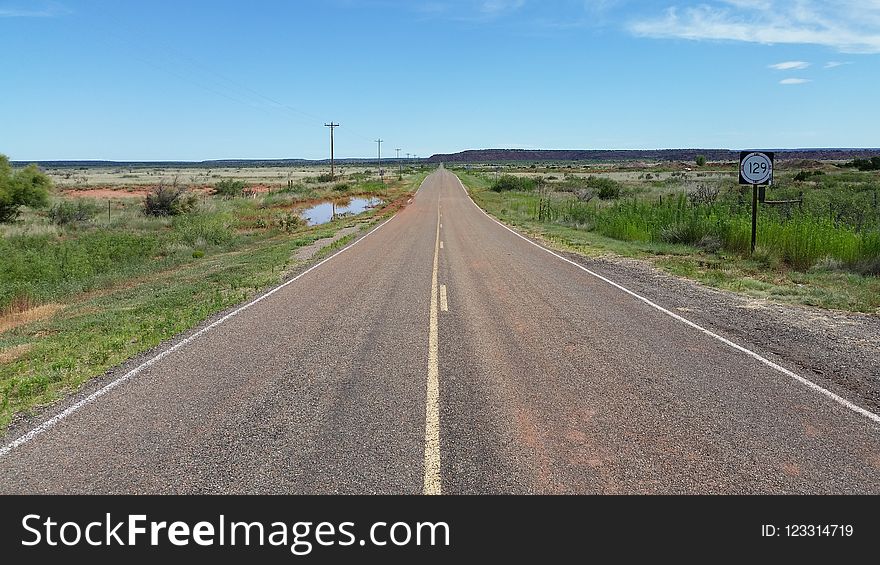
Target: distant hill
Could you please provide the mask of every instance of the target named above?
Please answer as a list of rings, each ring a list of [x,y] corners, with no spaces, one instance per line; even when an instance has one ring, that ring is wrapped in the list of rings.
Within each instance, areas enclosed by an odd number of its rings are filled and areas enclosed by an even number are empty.
[[[543,161],[553,162],[562,161],[610,162],[642,161],[693,162],[697,155],[705,155],[709,161],[736,161],[740,152],[726,149],[668,149],[646,150],[535,150],[513,149],[479,149],[447,154],[435,154],[428,158],[400,159],[404,162],[415,163],[488,163],[522,161],[528,162]],[[54,160],[37,162],[41,167],[50,169],[61,168],[226,168],[261,167],[289,167],[313,165],[329,165],[329,159],[314,160],[300,159],[227,159],[223,160],[189,161],[117,161],[93,160]],[[847,160],[880,155],[880,149],[859,149],[828,148],[824,149],[775,149],[777,159],[786,160],[798,159],[807,160]],[[337,165],[376,165],[376,158],[335,159]],[[393,157],[382,160],[390,166],[398,161]],[[30,162],[13,161],[13,166],[24,166]]]
[[[534,150],[512,149],[484,149],[482,150],[470,150],[449,154],[435,154],[428,158],[427,162],[468,163],[487,163],[511,161],[581,161],[604,162],[635,161],[683,161],[692,162],[697,155],[705,155],[709,161],[733,161],[739,159],[739,151],[723,149],[669,149],[647,150]],[[775,149],[777,159],[836,160],[845,160],[880,155],[880,149]]]
[[[255,167],[286,167],[330,164],[330,159],[318,160],[294,159],[228,159],[226,160],[187,161],[118,161],[96,160],[52,160],[35,162],[40,166],[47,169],[66,168],[121,168],[125,169],[146,168],[232,168]],[[336,159],[335,164],[340,165],[365,164],[375,163],[376,159]],[[22,166],[32,163],[29,161],[12,161],[13,166]]]

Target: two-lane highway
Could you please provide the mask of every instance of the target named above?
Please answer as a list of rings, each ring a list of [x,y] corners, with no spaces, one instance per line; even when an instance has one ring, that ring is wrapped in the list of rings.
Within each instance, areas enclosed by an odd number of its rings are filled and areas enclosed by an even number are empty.
[[[880,493],[880,419],[762,358],[758,352],[736,347],[650,303],[539,247],[490,219],[470,200],[457,178],[442,168],[430,175],[409,207],[351,247],[167,353],[0,452],[0,493],[771,493]]]

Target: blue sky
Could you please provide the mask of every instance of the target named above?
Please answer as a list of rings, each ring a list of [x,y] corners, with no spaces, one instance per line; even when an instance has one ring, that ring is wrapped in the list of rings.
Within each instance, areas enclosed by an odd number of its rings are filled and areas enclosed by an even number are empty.
[[[723,148],[880,147],[880,0],[653,0],[641,2],[621,0],[435,0],[212,1],[0,0],[0,151],[15,160],[80,159],[143,160],[192,160],[234,158],[325,158],[328,153],[328,120],[343,124],[336,131],[337,157],[371,156],[376,154],[375,138],[383,138],[383,156],[394,156],[394,149],[421,156],[474,148],[505,147],[563,149],[716,147]]]

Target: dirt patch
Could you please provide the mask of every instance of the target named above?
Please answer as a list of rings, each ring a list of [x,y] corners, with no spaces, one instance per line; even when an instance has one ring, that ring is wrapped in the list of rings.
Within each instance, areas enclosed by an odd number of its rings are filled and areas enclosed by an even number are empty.
[[[64,305],[52,303],[29,309],[24,311],[7,314],[0,317],[0,334],[14,328],[33,322],[49,318],[61,309]]]
[[[83,189],[62,190],[61,195],[68,198],[89,198],[108,199],[112,198],[116,199],[121,198],[142,198],[150,191],[150,187],[139,187],[135,188],[105,188]]]
[[[22,344],[10,347],[0,351],[0,364],[10,363],[16,360],[25,354],[33,348],[33,344]]]
[[[70,198],[122,199],[127,198],[143,198],[154,189],[156,185],[138,185],[136,186],[98,186],[90,188],[80,188],[62,189],[60,193],[63,197]],[[201,195],[207,195],[213,193],[215,187],[208,185],[186,187],[189,192]],[[262,186],[259,190],[255,191],[262,192]]]

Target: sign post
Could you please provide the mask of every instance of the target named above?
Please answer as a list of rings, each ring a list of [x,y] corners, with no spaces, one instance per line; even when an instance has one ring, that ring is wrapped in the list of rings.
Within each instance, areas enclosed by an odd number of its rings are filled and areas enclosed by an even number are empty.
[[[742,151],[740,155],[740,164],[739,185],[751,185],[753,189],[752,212],[751,253],[756,250],[757,228],[758,198],[759,185],[772,185],[774,157],[774,152]]]

